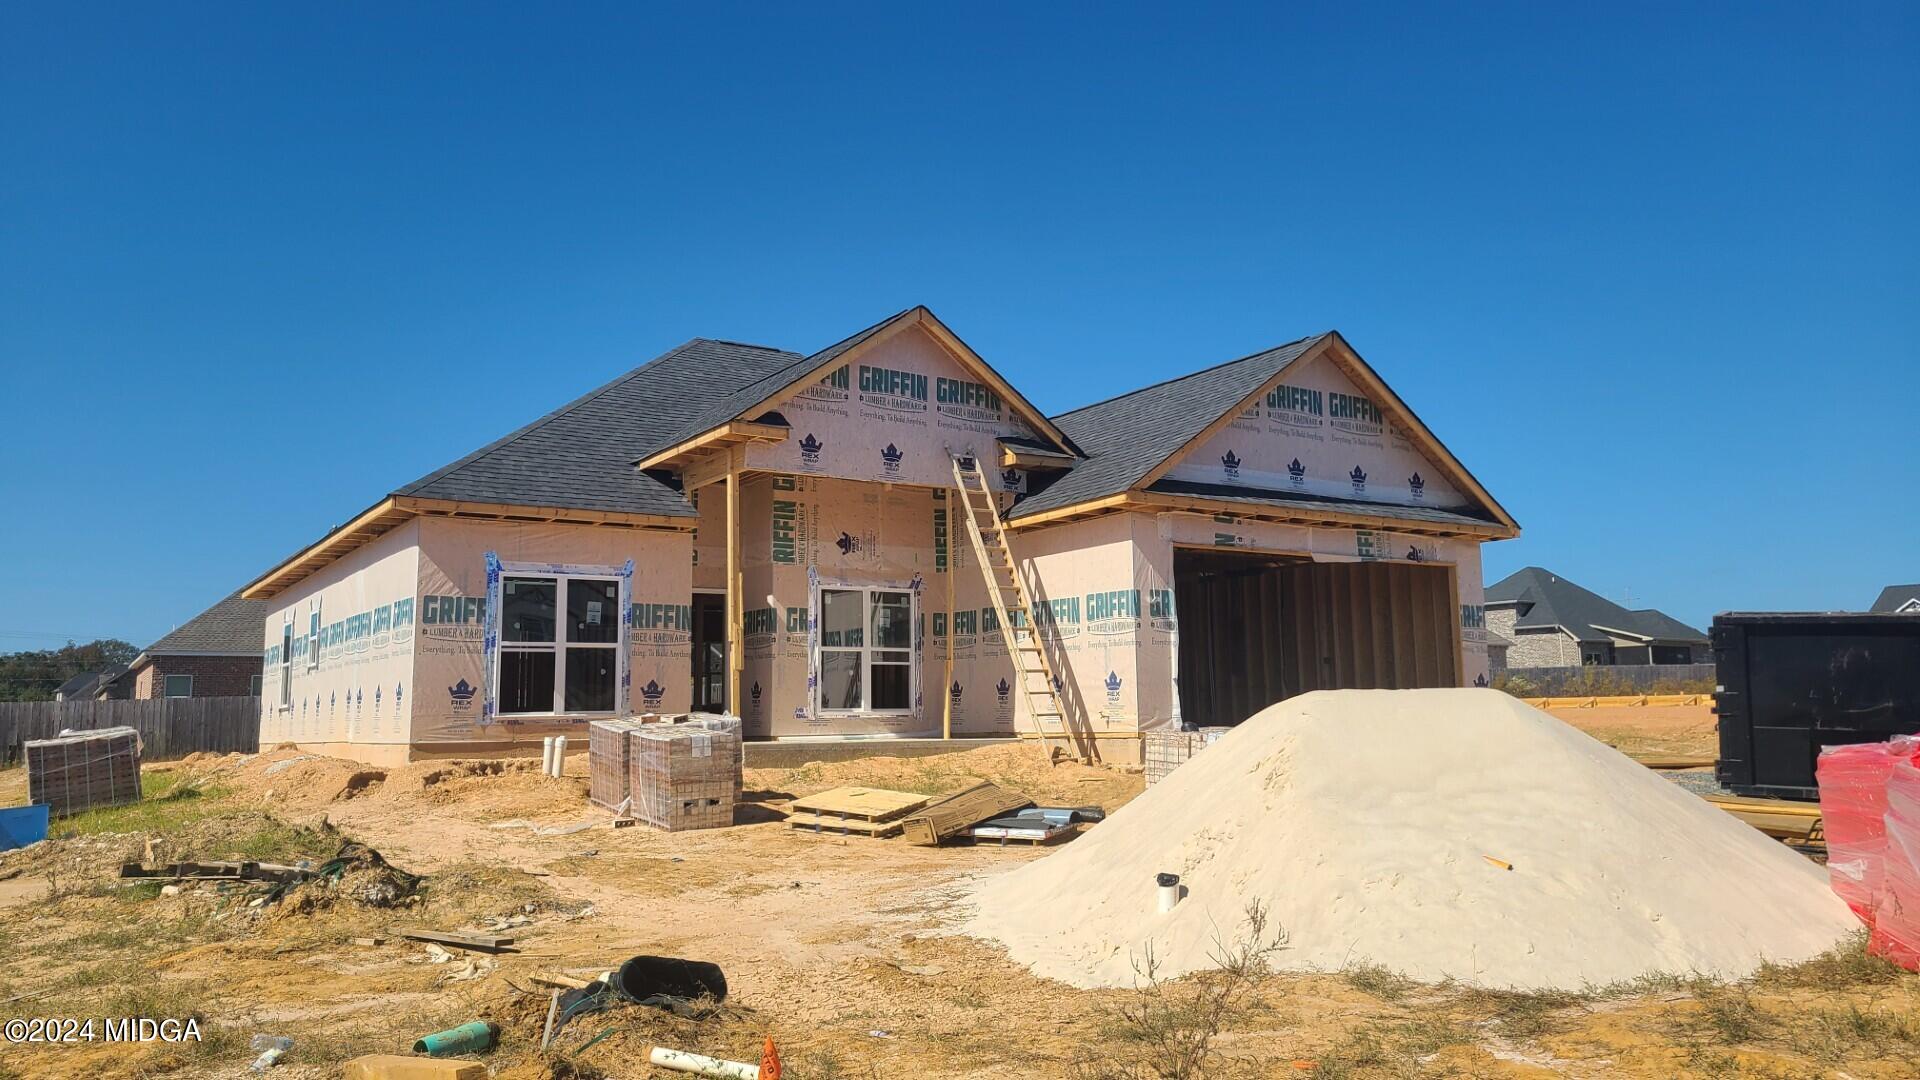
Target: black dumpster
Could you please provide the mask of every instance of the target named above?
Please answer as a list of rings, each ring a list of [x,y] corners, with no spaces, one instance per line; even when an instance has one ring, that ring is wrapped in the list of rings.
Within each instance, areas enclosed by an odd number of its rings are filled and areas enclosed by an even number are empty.
[[[1720,743],[1716,774],[1720,783],[1740,795],[1802,799],[1816,799],[1815,761],[1822,746],[1883,741],[1896,734],[1920,733],[1920,615],[1849,613],[1767,613],[1729,612],[1714,617],[1710,636],[1717,670],[1715,700]]]

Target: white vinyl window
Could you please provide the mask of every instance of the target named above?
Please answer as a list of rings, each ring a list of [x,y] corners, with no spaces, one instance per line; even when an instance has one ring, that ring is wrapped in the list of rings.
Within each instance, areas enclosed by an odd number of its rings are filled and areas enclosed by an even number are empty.
[[[250,676],[249,691],[249,696],[258,697],[262,694],[263,675],[258,674],[254,674]]]
[[[820,595],[820,710],[829,713],[905,713],[912,710],[913,665],[912,638],[915,615],[913,594],[906,591],[866,588],[822,588]]]
[[[166,698],[192,698],[192,682],[193,676],[189,675],[165,675],[163,693]]]
[[[306,644],[306,666],[308,670],[314,670],[318,668],[321,656],[321,600],[316,596],[311,604]]]
[[[290,710],[292,706],[291,685],[294,632],[290,615],[283,622],[283,634],[281,646],[279,667],[280,671],[279,705],[282,710]]]
[[[502,577],[497,668],[498,708],[502,715],[608,713],[615,709],[622,622],[619,609],[618,579],[562,575],[512,575]]]

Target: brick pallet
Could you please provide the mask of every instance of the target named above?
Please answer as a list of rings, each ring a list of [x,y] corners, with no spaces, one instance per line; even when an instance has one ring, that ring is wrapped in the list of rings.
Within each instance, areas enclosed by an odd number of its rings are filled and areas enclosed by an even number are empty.
[[[716,731],[723,731],[732,735],[737,749],[734,773],[734,799],[740,802],[743,788],[743,774],[745,755],[743,724],[741,718],[730,714],[692,713],[687,715],[684,722],[689,725]]]
[[[48,804],[52,816],[62,816],[94,808],[137,802],[140,798],[140,742],[138,732],[130,727],[114,727],[25,742],[25,749],[30,804]]]
[[[1144,736],[1145,770],[1146,783],[1150,786],[1162,780],[1181,764],[1217,740],[1232,728],[1220,726],[1203,728],[1195,731],[1173,730],[1151,731]]]
[[[638,720],[615,719],[592,722],[588,730],[590,801],[608,809],[618,809],[630,794],[631,757],[629,734],[642,726]]]
[[[667,832],[730,826],[733,822],[735,793],[739,780],[739,738],[730,733],[681,724],[654,724],[629,732],[631,815]]]

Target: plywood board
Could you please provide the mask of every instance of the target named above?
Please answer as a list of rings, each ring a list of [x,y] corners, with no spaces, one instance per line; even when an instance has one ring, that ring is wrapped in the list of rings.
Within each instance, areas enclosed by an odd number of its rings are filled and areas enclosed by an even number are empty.
[[[847,817],[875,821],[883,821],[902,816],[931,802],[930,796],[877,788],[841,787],[822,792],[794,801],[792,808],[797,811],[832,817]]]

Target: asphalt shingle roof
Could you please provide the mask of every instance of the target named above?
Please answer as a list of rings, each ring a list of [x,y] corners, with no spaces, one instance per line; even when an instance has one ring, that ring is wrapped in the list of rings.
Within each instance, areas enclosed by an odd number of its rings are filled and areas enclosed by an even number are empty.
[[[1707,635],[1655,609],[1629,610],[1540,567],[1526,567],[1484,590],[1487,604],[1514,602],[1533,605],[1524,615],[1516,615],[1515,629],[1560,627],[1582,641],[1603,642],[1613,639],[1599,626],[1668,642],[1707,643]]]
[[[1884,588],[1869,610],[1876,613],[1885,613],[1898,612],[1907,604],[1920,604],[1920,583],[1905,585],[1891,585]]]
[[[1447,508],[1428,506],[1413,506],[1341,499],[1304,493],[1278,492],[1162,478],[1148,487],[1146,491],[1198,496],[1214,500],[1283,507],[1308,505],[1327,510],[1403,520],[1448,524],[1486,525],[1494,522],[1491,515],[1472,507]]]
[[[148,655],[181,654],[257,655],[262,652],[265,620],[274,606],[270,601],[242,599],[237,591],[154,642],[143,651]]]
[[[1152,469],[1315,345],[1325,334],[1306,338],[1050,418],[1089,457],[1042,491],[1020,501],[1008,515],[1011,520],[1128,491]]]
[[[733,389],[756,383],[806,360],[798,354],[774,348],[697,338],[616,379],[508,435],[394,492],[424,498],[690,517],[696,513],[679,492],[633,467],[634,460],[680,441],[682,430],[697,434],[716,425],[704,420],[722,407],[715,399],[734,400]]]

